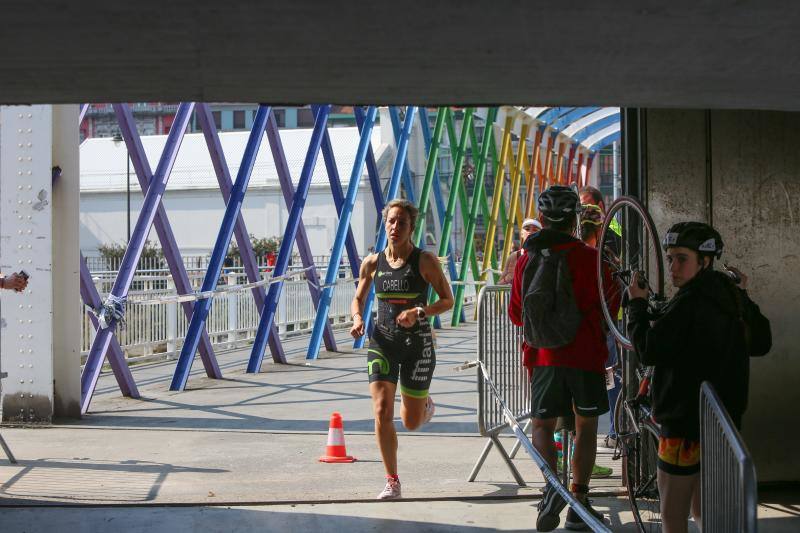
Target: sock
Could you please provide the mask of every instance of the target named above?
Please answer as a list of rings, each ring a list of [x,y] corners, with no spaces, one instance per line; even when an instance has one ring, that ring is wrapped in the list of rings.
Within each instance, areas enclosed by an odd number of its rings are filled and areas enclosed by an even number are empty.
[[[396,473],[395,475],[386,475],[387,480],[395,480],[393,481],[399,482],[399,477]]]

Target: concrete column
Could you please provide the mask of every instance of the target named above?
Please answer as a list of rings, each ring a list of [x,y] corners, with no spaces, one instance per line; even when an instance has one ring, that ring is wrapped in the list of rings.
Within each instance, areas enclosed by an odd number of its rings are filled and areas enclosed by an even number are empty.
[[[749,294],[771,321],[774,347],[766,357],[751,359],[750,400],[743,424],[743,436],[754,457],[760,482],[800,480],[800,466],[793,453],[800,445],[800,430],[795,423],[800,396],[796,381],[800,366],[796,355],[800,346],[796,332],[800,307],[800,203],[800,113],[719,111],[647,110],[647,174],[649,207],[661,235],[671,222],[685,220],[711,221],[726,242],[722,261],[737,266],[751,278]]]
[[[80,246],[79,235],[80,195],[79,135],[78,126],[79,105],[54,105],[52,109],[53,124],[52,165],[61,168],[61,175],[52,183],[53,205],[52,218],[53,238],[52,242],[53,276],[53,332],[54,407],[56,416],[80,418],[80,326],[83,316],[78,311],[80,303],[79,276]]]
[[[24,270],[30,275],[29,287],[23,294],[2,290],[0,314],[0,363],[9,376],[2,383],[2,416],[4,421],[24,423],[50,423],[53,413],[53,353],[52,324],[53,320],[52,263],[52,195],[51,186],[52,108],[45,106],[0,106],[0,269],[7,274]],[[77,130],[77,115],[72,127]],[[73,309],[71,316],[79,314]]]

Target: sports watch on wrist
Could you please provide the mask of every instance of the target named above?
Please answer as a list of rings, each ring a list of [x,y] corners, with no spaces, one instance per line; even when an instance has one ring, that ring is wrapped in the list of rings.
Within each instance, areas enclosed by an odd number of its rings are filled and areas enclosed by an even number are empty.
[[[417,308],[416,306],[417,315],[417,319],[422,319],[426,317],[426,314],[423,307],[419,306]]]

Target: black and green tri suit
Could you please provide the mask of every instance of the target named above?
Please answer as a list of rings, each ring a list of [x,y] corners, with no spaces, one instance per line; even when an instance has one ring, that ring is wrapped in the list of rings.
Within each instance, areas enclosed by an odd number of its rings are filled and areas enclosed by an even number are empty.
[[[425,305],[429,286],[419,271],[421,250],[415,247],[402,267],[394,268],[390,266],[383,251],[378,254],[377,268],[373,280],[378,301],[377,318],[369,344],[367,362],[370,383],[376,381],[400,382],[401,393],[416,398],[427,398],[435,366],[435,356],[430,324],[426,318],[419,319],[411,328],[405,328],[397,325],[396,318],[402,311]]]

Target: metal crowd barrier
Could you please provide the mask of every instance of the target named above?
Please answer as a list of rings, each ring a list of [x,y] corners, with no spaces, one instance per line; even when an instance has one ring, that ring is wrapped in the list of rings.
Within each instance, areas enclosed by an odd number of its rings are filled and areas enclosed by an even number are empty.
[[[480,292],[478,299],[478,360],[461,365],[457,370],[478,367],[478,422],[481,435],[489,438],[468,480],[473,482],[492,447],[496,447],[519,484],[524,487],[524,481],[497,437],[506,427],[511,430],[518,442],[539,468],[546,482],[553,486],[594,532],[611,533],[610,529],[587,510],[569,491],[535,448],[520,425],[521,421],[530,420],[529,381],[521,360],[522,329],[514,326],[507,314],[510,297],[510,286],[486,286]]]
[[[485,286],[480,292],[478,300],[478,320],[477,357],[491,375],[494,383],[503,401],[519,423],[530,418],[529,384],[527,374],[521,363],[521,353],[522,331],[510,321],[507,313],[510,296],[510,285]],[[489,438],[468,479],[471,482],[475,480],[491,449],[495,447],[501,455],[519,486],[525,486],[525,482],[498,438],[501,433],[509,427],[501,407],[488,390],[483,378],[483,369],[479,366],[477,383],[478,393],[478,424],[481,435]]]
[[[701,444],[701,501],[702,529],[703,533],[732,532],[756,533],[757,529],[757,485],[756,472],[750,453],[713,387],[709,382],[704,382],[701,387],[700,400]]]

